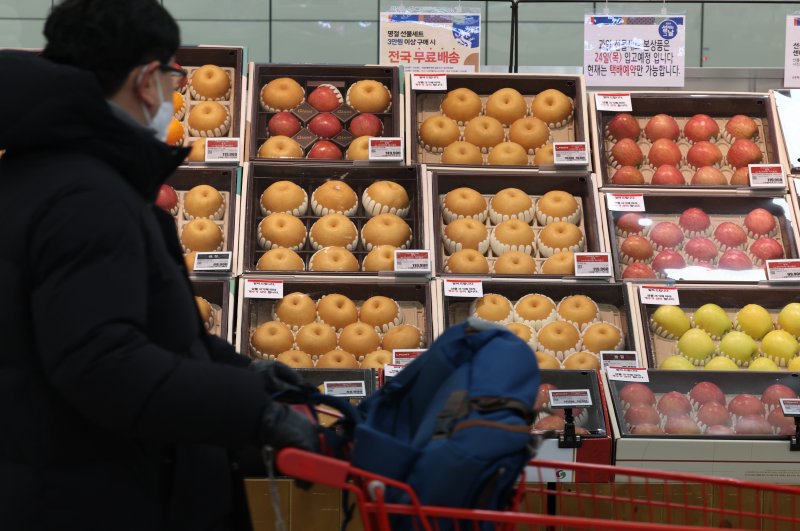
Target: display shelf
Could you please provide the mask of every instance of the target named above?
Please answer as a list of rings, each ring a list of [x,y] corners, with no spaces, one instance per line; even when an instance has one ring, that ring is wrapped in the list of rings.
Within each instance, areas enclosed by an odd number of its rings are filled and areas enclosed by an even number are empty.
[[[402,186],[410,199],[409,211],[402,218],[411,230],[411,241],[407,249],[427,249],[424,201],[423,187],[420,176],[424,168],[416,166],[359,166],[347,167],[341,166],[280,164],[276,163],[252,163],[247,165],[245,173],[244,202],[241,217],[241,268],[247,274],[313,274],[309,271],[311,258],[316,252],[309,240],[296,251],[302,260],[305,271],[267,271],[258,269],[259,258],[267,251],[259,242],[260,223],[267,217],[261,207],[261,196],[270,185],[283,180],[291,181],[301,187],[308,196],[308,208],[306,214],[298,217],[302,221],[307,233],[320,217],[312,209],[311,200],[314,190],[326,182],[340,180],[352,188],[358,198],[358,207],[353,215],[348,216],[355,225],[359,236],[359,241],[351,251],[358,263],[358,270],[342,272],[367,277],[380,275],[391,275],[392,271],[363,272],[363,260],[369,253],[368,247],[361,241],[361,229],[370,219],[365,210],[362,199],[364,190],[375,181],[391,181]]]
[[[240,207],[240,197],[237,192],[241,176],[241,169],[237,167],[192,166],[179,168],[164,182],[177,192],[178,202],[175,208],[170,212],[175,216],[179,239],[190,222],[184,206],[184,201],[187,193],[193,188],[199,185],[207,185],[219,191],[223,197],[223,210],[218,219],[212,221],[222,231],[222,249],[190,249],[181,241],[187,264],[187,268],[194,276],[201,273],[194,273],[191,251],[213,252],[217,250],[231,252],[231,271],[225,272],[218,272],[217,275],[227,276],[238,272],[237,260],[239,233],[238,214]],[[203,273],[204,277],[209,273]]]
[[[203,297],[212,307],[212,323],[206,325],[207,332],[233,342],[233,312],[235,305],[235,279],[203,279],[195,278],[191,280],[195,296]]]
[[[773,407],[775,397],[784,395],[774,388],[768,392],[767,405],[762,403],[765,391],[772,385],[787,386],[793,394],[800,390],[800,377],[797,373],[771,372],[671,371],[647,370],[649,382],[638,384],[604,379],[608,403],[613,409],[612,421],[616,450],[615,463],[624,466],[780,483],[797,484],[800,479],[800,462],[790,450],[789,435],[784,434],[772,424],[783,423],[786,433],[789,419],[783,418],[780,406],[774,414]],[[716,426],[709,435],[703,419],[729,424],[734,433]],[[658,412],[658,400],[672,392],[661,407],[662,411],[672,412],[671,418]],[[647,424],[633,424],[631,420],[651,419]],[[712,406],[705,404],[713,398],[720,403]],[[702,391],[693,387],[703,382]],[[741,394],[754,396],[744,398],[736,398]],[[643,386],[635,390],[628,385]],[[622,398],[632,396],[629,403]]]
[[[667,358],[678,354],[678,341],[686,330],[686,324],[707,332],[714,346],[713,356],[725,356],[744,370],[753,361],[762,357],[762,338],[773,330],[789,330],[792,337],[800,333],[800,305],[797,305],[797,317],[792,314],[793,305],[778,320],[778,316],[786,306],[800,300],[800,287],[789,285],[780,286],[754,285],[678,285],[677,292],[681,309],[688,320],[684,319],[679,312],[671,309],[662,309],[659,315],[653,316],[660,306],[656,304],[644,304],[637,292],[635,299],[642,321],[644,358],[649,368],[660,368]],[[797,344],[779,334],[773,334],[767,341],[767,353],[783,371],[790,361],[799,354]],[[693,350],[688,353],[692,363],[702,368],[707,359]],[[708,305],[697,322],[694,318],[697,309],[709,304],[719,306],[715,308]],[[737,368],[727,363],[721,366],[725,371]],[[693,341],[693,348],[700,350],[699,341]],[[734,332],[725,342],[720,343],[730,332]],[[751,342],[742,333],[753,337]],[[784,341],[775,346],[775,339]],[[686,363],[679,365],[684,368],[690,366]],[[668,368],[675,359],[662,368]]]
[[[406,77],[406,100],[407,104],[406,129],[406,140],[407,160],[432,166],[474,167],[488,165],[488,149],[484,151],[481,165],[471,164],[460,165],[443,163],[441,149],[436,152],[426,150],[419,137],[419,129],[425,119],[442,113],[441,105],[448,91],[452,91],[459,88],[467,88],[479,95],[482,103],[481,115],[485,115],[486,101],[490,95],[503,88],[513,88],[523,95],[527,109],[527,116],[531,116],[531,105],[536,95],[547,89],[556,89],[573,100],[573,116],[559,127],[551,127],[548,142],[585,142],[589,145],[589,134],[584,81],[583,76],[577,75],[542,74],[460,74],[447,73],[447,90],[413,90],[409,73]],[[499,166],[504,169],[511,167],[519,168],[527,166],[531,170],[542,168],[553,168],[552,164],[535,164],[534,159],[534,149],[528,151],[528,161],[526,165]],[[504,139],[508,140],[509,128],[507,124],[504,128]],[[459,127],[462,140],[464,135],[465,124],[461,123]],[[588,170],[589,164],[579,168]]]
[[[783,164],[778,120],[768,94],[748,93],[700,93],[675,91],[671,92],[630,92],[633,112],[625,113],[598,111],[593,92],[589,94],[594,164],[602,187],[627,186],[670,188],[689,186],[702,189],[704,194],[711,190],[750,187],[745,163],[745,175],[736,175],[735,184],[729,184],[736,168],[749,160],[746,148],[754,148],[745,141],[738,146],[731,162],[728,158],[728,152],[736,138],[726,133],[726,124],[733,115],[744,115],[753,119],[757,132],[753,140],[764,159],[757,163]],[[651,146],[655,143],[648,139],[645,129],[650,119],[659,114],[665,114],[675,119],[680,133],[675,146],[663,141],[658,144],[655,156],[651,156]],[[698,145],[691,153],[691,158],[686,160],[694,143],[685,135],[685,124],[696,114],[703,114],[712,118],[721,133],[711,141],[712,146]],[[633,116],[641,129],[633,145],[620,145],[617,158],[612,153],[612,148],[620,141],[610,133],[608,127],[611,119],[620,114],[628,114]],[[721,172],[725,183],[713,184],[721,176],[713,171],[705,171],[693,182],[698,162],[713,161],[718,157],[720,161],[711,165]],[[680,173],[662,171],[658,175],[659,183],[652,182],[658,164],[670,165],[675,158],[679,159],[676,165]],[[615,174],[620,167],[630,165],[640,154],[644,161],[634,166],[639,168],[640,174],[625,171]],[[657,126],[653,124],[654,137],[669,136],[670,128],[665,121]],[[702,133],[697,133],[698,129],[693,128],[690,135],[696,139],[703,138]],[[627,130],[627,125],[615,124],[621,130]]]
[[[494,171],[489,175],[451,169],[439,169],[428,172],[431,189],[431,203],[432,212],[429,237],[436,256],[436,275],[456,275],[448,264],[449,257],[463,246],[455,241],[445,242],[446,218],[443,210],[446,193],[462,187],[471,188],[483,196],[488,206],[494,195],[506,188],[515,188],[530,196],[533,210],[537,206],[539,198],[547,192],[561,191],[571,195],[578,203],[580,211],[576,221],[583,240],[573,248],[577,251],[608,252],[609,246],[602,218],[602,209],[593,179],[593,175],[580,172],[557,172],[553,174],[541,174],[532,179],[529,172],[508,170]],[[539,236],[544,228],[555,220],[544,216],[540,219],[532,212],[523,220],[536,236],[530,249],[520,249],[534,258],[537,278],[555,278],[574,275],[573,261],[570,257],[563,263],[564,274],[543,274],[542,267],[550,252],[539,248]],[[523,270],[519,273],[497,272],[495,266],[498,255],[492,247],[491,239],[496,227],[504,218],[498,217],[496,222],[487,214],[484,221],[476,220],[485,226],[488,240],[477,250],[486,257],[488,271],[463,272],[469,275],[477,274],[506,277],[529,278],[532,274]]]
[[[634,191],[633,199],[642,198],[644,211],[627,211],[615,210],[613,193],[607,190],[603,194],[616,278],[620,279],[663,278],[686,281],[721,282],[756,282],[766,279],[763,259],[797,257],[797,225],[789,197],[782,193],[751,192],[741,193],[729,192],[711,196],[699,196],[689,191]],[[754,247],[756,240],[771,238],[772,242],[762,241]],[[623,194],[630,194],[629,190],[618,190]],[[656,229],[656,225],[662,222],[668,223]],[[745,221],[749,213],[754,213],[750,220]],[[727,224],[717,232],[717,228],[723,223]],[[680,217],[685,213],[684,222]]]
[[[353,165],[354,161],[345,159],[347,149],[356,136],[350,130],[354,120],[361,113],[348,104],[348,89],[360,80],[373,80],[382,83],[388,90],[391,96],[390,107],[382,111],[366,114],[373,114],[382,127],[382,133],[372,136],[403,137],[403,102],[398,68],[387,66],[323,65],[283,65],[251,63],[249,71],[250,77],[250,90],[248,108],[249,131],[248,150],[248,161],[283,160],[291,158],[296,162],[305,161],[312,163],[327,163],[339,165]],[[267,123],[278,111],[269,109],[261,103],[261,89],[270,82],[280,78],[291,78],[301,85],[305,92],[304,100],[291,110],[301,129],[290,136],[297,142],[302,150],[302,157],[265,157],[259,154],[259,149],[270,136]],[[331,111],[342,129],[329,139],[341,152],[340,158],[327,160],[308,158],[309,150],[320,140],[325,140],[308,130],[309,122],[320,113],[308,101],[309,94],[320,85],[331,85],[339,91],[341,96],[340,105]]]
[[[229,111],[231,120],[229,131],[221,137],[239,139],[239,158],[228,162],[228,164],[238,164],[244,160],[244,151],[247,98],[246,93],[247,82],[246,77],[245,48],[237,46],[186,46],[182,47],[176,52],[175,59],[178,64],[188,72],[188,82],[196,69],[204,65],[215,65],[225,70],[231,78],[231,91],[229,97],[218,102]],[[184,127],[186,138],[183,144],[188,147],[202,138],[192,136],[188,129],[188,119],[190,111],[198,104],[205,100],[193,97],[188,86],[182,93],[185,99],[186,111],[181,121]],[[185,165],[192,166],[199,163],[186,161]]]
[[[274,279],[282,283],[284,297],[296,292],[308,295],[315,304],[323,297],[332,294],[341,294],[353,301],[360,311],[363,302],[371,297],[378,296],[388,297],[398,304],[402,320],[395,328],[400,325],[411,325],[417,327],[421,334],[421,345],[406,345],[397,348],[420,348],[431,344],[435,336],[433,324],[440,318],[431,286],[428,282],[411,280],[395,282],[389,282],[378,279],[367,279],[355,277],[329,277],[301,278],[282,277]],[[272,313],[280,299],[266,299],[248,298],[246,294],[248,280],[263,280],[263,278],[244,277],[240,282],[238,310],[237,335],[237,346],[239,351],[252,357],[260,357],[251,343],[251,336],[258,326],[277,318]],[[297,339],[300,326],[290,326],[292,337],[291,346],[285,350],[299,350]],[[390,329],[375,329],[381,344],[372,350],[380,350],[386,345],[383,341]],[[343,349],[339,339],[341,328],[335,328],[335,348]],[[261,353],[273,358],[279,352]],[[313,322],[320,322],[319,315],[315,312]],[[310,353],[315,362],[319,353]],[[357,357],[363,358],[364,352],[356,352]],[[273,344],[280,345],[277,339]]]
[[[599,368],[599,350],[623,350],[641,352],[640,345],[639,319],[627,285],[622,283],[590,282],[551,282],[527,283],[505,280],[483,280],[482,285],[484,297],[488,295],[499,295],[509,300],[512,309],[504,318],[498,314],[497,322],[528,324],[531,329],[531,339],[521,336],[539,353],[546,352],[549,356],[537,355],[541,368],[564,367],[564,362],[572,353],[589,351],[591,356],[585,359],[586,364],[575,367],[583,370]],[[590,321],[586,319],[573,321],[576,325],[565,322],[577,314],[566,309],[562,312],[545,313],[544,317],[535,322],[530,316],[536,314],[532,308],[527,317],[515,315],[514,306],[520,299],[533,294],[538,294],[550,299],[556,307],[565,298],[579,296],[588,297],[597,307],[596,315],[593,308],[585,307],[595,319]],[[462,322],[475,312],[476,297],[455,297],[444,294],[445,280],[439,280],[442,302],[443,329]],[[573,334],[577,339],[568,350],[559,351],[543,346],[541,330],[555,321],[577,329]],[[606,348],[596,348],[592,346],[605,342],[593,339],[590,346],[584,344],[587,329],[599,323],[608,323],[620,332],[620,343]],[[534,308],[546,308],[544,300],[540,299]],[[481,314],[483,318],[491,317],[487,314]],[[585,298],[578,303],[586,304]]]

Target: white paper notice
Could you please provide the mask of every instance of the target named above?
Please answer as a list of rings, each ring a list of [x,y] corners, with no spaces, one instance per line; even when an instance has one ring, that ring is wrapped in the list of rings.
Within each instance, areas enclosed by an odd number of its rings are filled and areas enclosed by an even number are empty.
[[[607,367],[606,373],[609,380],[632,382],[639,382],[644,383],[649,382],[649,376],[646,368],[616,367]]]
[[[584,71],[587,86],[674,87],[684,86],[685,42],[686,27],[684,15],[640,15],[632,16],[610,15],[586,15],[584,29]]]
[[[766,260],[767,276],[768,280],[773,281],[796,281],[800,280],[800,259],[788,259],[784,260]]]
[[[403,161],[403,139],[398,137],[374,137],[369,139],[369,161]]]
[[[244,292],[244,298],[251,298],[274,299],[283,299],[283,281],[273,280],[265,280],[245,279]]]
[[[595,93],[595,106],[598,111],[627,112],[632,112],[632,103],[630,93]]]
[[[405,367],[405,365],[393,364],[384,364],[384,377],[388,377],[392,378],[397,376]]]
[[[612,211],[644,212],[645,210],[644,198],[643,194],[606,194],[608,209]]]
[[[444,282],[444,296],[474,298],[483,296],[482,281],[480,280],[467,280],[445,279]]]
[[[639,287],[640,300],[643,304],[656,305],[680,305],[678,290],[679,289],[675,287],[643,285]]]
[[[786,188],[786,181],[782,165],[778,164],[750,164],[748,167],[749,171],[750,183],[751,187],[778,188]]]
[[[787,18],[785,38],[785,57],[784,86],[787,88],[796,88],[800,87],[800,16],[790,15]]]
[[[575,276],[584,277],[612,277],[611,260],[610,253],[594,253],[586,252],[584,253],[574,253],[574,258]]]
[[[425,91],[447,91],[447,74],[411,74],[411,80],[412,90]]]

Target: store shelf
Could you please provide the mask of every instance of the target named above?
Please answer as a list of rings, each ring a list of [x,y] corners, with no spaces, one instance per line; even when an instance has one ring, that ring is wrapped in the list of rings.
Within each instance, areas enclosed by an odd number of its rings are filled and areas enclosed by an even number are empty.
[[[235,306],[235,281],[231,279],[200,279],[196,278],[191,281],[196,296],[202,297],[208,301],[212,308],[213,322],[207,328],[208,332],[232,343],[233,339],[234,310]]]

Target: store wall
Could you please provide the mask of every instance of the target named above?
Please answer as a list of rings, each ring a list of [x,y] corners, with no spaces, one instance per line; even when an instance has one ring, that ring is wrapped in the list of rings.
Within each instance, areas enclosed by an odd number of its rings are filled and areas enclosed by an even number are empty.
[[[180,22],[184,43],[239,44],[249,47],[251,60],[278,62],[312,62],[373,63],[377,61],[378,13],[397,5],[457,7],[458,1],[351,0],[161,0]],[[791,5],[756,2],[749,4],[668,4],[670,13],[686,13],[689,32],[687,39],[687,66],[740,67],[783,67],[783,55],[785,15],[800,10],[800,3]],[[603,3],[558,3],[522,4],[520,10],[520,64],[524,66],[578,65],[582,63],[582,16]],[[54,0],[0,0],[0,47],[39,47],[43,45],[42,26]],[[480,10],[483,18],[483,45],[482,56],[484,64],[502,65],[508,62],[510,8],[506,2],[482,1],[465,1],[460,3],[465,9]],[[609,4],[611,12],[658,12],[660,4]]]

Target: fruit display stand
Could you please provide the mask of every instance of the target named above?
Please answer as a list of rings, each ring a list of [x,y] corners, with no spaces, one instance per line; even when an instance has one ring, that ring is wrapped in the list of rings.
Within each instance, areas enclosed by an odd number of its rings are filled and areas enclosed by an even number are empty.
[[[800,179],[800,175],[795,176],[791,176],[788,180],[789,190],[789,196],[791,200],[793,211],[796,219],[800,219],[800,196],[798,195],[800,192],[800,184],[797,179]]]
[[[238,214],[240,207],[240,197],[238,192],[241,181],[241,168],[237,167],[206,166],[181,167],[167,179],[166,184],[176,192],[174,197],[168,188],[163,188],[156,202],[175,216],[178,233],[187,260],[187,269],[193,272],[195,255],[191,252],[207,252],[222,251],[231,253],[231,271],[218,271],[214,274],[227,276],[237,274],[239,270],[237,261],[239,228],[238,221]],[[220,211],[210,218],[196,219],[186,208],[186,198],[189,191],[201,185],[205,185],[217,190],[222,195],[223,203]],[[193,200],[195,205],[189,208],[209,209],[207,195],[199,187],[195,192],[201,196]],[[217,238],[221,233],[221,244]]]
[[[562,171],[540,174],[532,179],[529,171],[507,170],[492,172],[491,177],[483,174],[448,168],[428,171],[432,208],[429,237],[436,260],[435,268],[437,275],[476,274],[527,279],[534,275],[538,278],[557,278],[574,274],[573,257],[566,252],[609,252],[608,238],[602,218],[602,209],[592,173]],[[473,195],[481,194],[486,203],[486,211],[479,214],[466,214],[474,218],[470,223],[486,227],[462,227],[471,232],[477,230],[486,233],[486,239],[477,246],[477,250],[486,260],[475,254],[475,268],[465,270],[449,265],[450,256],[463,249],[472,248],[454,232],[448,236],[448,217],[466,217],[461,213],[444,214],[446,196],[451,191],[469,187]],[[530,197],[530,208],[523,214],[515,214],[518,219],[513,221],[518,227],[505,223],[512,231],[520,230],[534,235],[532,240],[524,246],[503,246],[503,241],[494,237],[497,226],[509,221],[509,216],[489,209],[495,209],[494,198],[501,190],[510,191],[509,203],[517,203],[523,198],[515,196],[521,191]],[[578,210],[568,221],[578,226],[579,232],[563,223],[553,223],[560,220],[537,210],[540,198],[545,194],[556,195],[558,190],[574,197]],[[580,238],[579,242],[569,242],[569,251],[539,245],[542,232],[548,225],[555,236],[559,226],[572,229]],[[504,248],[531,256],[533,261],[526,257],[509,255],[500,272],[496,266],[498,257],[505,253]],[[548,257],[561,250],[566,251],[552,259],[553,270],[542,268]],[[452,220],[463,225],[466,220]]]
[[[627,284],[590,281],[573,281],[525,283],[505,279],[483,280],[482,286],[483,297],[466,297],[448,296],[445,291],[447,279],[438,279],[443,307],[443,329],[464,321],[472,315],[506,324],[535,350],[542,369],[571,369],[594,370],[600,368],[599,356],[601,351],[629,351],[642,352],[637,310]],[[564,361],[577,354],[583,354],[583,360]],[[570,344],[562,343],[558,336],[575,340]],[[569,330],[559,329],[556,325],[562,325]],[[549,334],[550,342],[542,339]],[[645,362],[637,357],[638,364]],[[479,304],[488,305],[483,310]],[[594,336],[588,343],[587,336]],[[530,294],[539,296],[527,298]],[[616,330],[616,335],[608,326]],[[518,306],[520,299],[525,301]]]
[[[210,333],[232,342],[233,340],[235,299],[235,282],[231,279],[192,278],[191,282],[196,296],[204,298],[211,306],[212,316],[210,322],[206,323],[206,328]]]
[[[176,115],[183,127],[184,133],[183,145],[189,147],[197,141],[202,140],[203,136],[194,136],[189,130],[189,116],[196,106],[208,100],[192,92],[191,80],[195,70],[204,65],[214,65],[222,68],[231,79],[231,89],[229,95],[218,100],[212,100],[222,105],[229,114],[230,122],[227,133],[221,134],[213,133],[210,137],[237,139],[239,146],[239,157],[224,161],[229,164],[237,164],[244,161],[247,99],[246,95],[247,83],[246,79],[247,51],[243,46],[201,46],[180,47],[175,56],[177,63],[188,72],[187,84],[181,91],[185,105],[185,112]],[[192,165],[204,162],[205,151],[204,147],[196,152],[203,156],[194,162],[188,161],[184,164]]]
[[[792,362],[800,353],[800,347],[796,339],[800,333],[800,288],[794,285],[686,285],[680,284],[675,286],[680,306],[660,306],[656,304],[644,304],[638,293],[633,295],[639,310],[644,338],[642,350],[647,367],[667,369],[705,368],[709,369],[743,371],[800,369],[800,360]]]
[[[406,141],[407,161],[433,166],[474,167],[497,165],[535,170],[541,168],[552,168],[552,151],[546,147],[529,143],[530,139],[526,137],[525,144],[520,150],[520,144],[506,154],[506,160],[490,159],[489,153],[499,141],[508,141],[510,127],[519,116],[530,117],[535,115],[531,108],[536,96],[546,90],[553,89],[568,97],[572,104],[572,113],[560,122],[540,124],[546,144],[559,142],[589,142],[588,122],[584,78],[580,75],[537,74],[447,73],[445,90],[414,90],[409,73],[406,78]],[[473,160],[459,157],[458,163],[443,163],[443,151],[452,139],[470,141],[473,135],[464,136],[470,119],[483,119],[488,113],[502,117],[506,110],[513,116],[499,122],[480,123],[483,133],[479,132],[482,154]],[[480,104],[476,104],[475,110],[480,109],[480,117],[465,117],[456,115],[454,121],[443,114],[442,103],[449,92],[458,89],[468,89],[480,97]],[[441,115],[449,120],[440,129],[450,131],[442,145],[427,145],[420,139],[420,128],[426,119]],[[507,95],[499,95],[504,101],[497,106],[505,109],[496,113],[487,109],[487,103],[491,95],[505,88],[513,89],[524,97],[524,105],[520,102],[518,113],[508,108]],[[530,134],[530,124],[525,124],[526,134]],[[522,140],[522,132],[520,137],[515,136],[512,140]],[[589,163],[577,168],[588,169]],[[458,133],[452,128],[455,124],[458,128]],[[518,157],[527,161],[514,161]],[[549,159],[545,156],[548,151],[551,155]],[[512,148],[504,143],[504,148]],[[471,147],[469,152],[476,153]]]
[[[648,382],[634,383],[604,379],[608,403],[613,406],[612,426],[615,440],[615,462],[621,466],[652,469],[784,484],[800,484],[800,461],[790,449],[789,434],[795,431],[793,419],[783,416],[778,398],[795,396],[800,389],[800,374],[787,372],[685,371],[647,370]]]
[[[777,116],[768,94],[746,93],[634,92],[630,92],[632,112],[598,111],[594,93],[589,94],[594,166],[602,186],[683,187],[687,185],[707,191],[735,187],[749,187],[748,164],[784,164]]]
[[[363,272],[364,260],[372,246],[361,241],[362,230],[372,217],[367,215],[363,201],[364,190],[370,185],[378,181],[390,181],[403,187],[410,202],[408,212],[402,216],[402,221],[411,229],[411,238],[406,249],[430,249],[426,238],[425,207],[422,181],[420,177],[425,168],[417,166],[351,166],[299,165],[283,163],[251,163],[246,165],[243,194],[244,199],[241,211],[240,260],[242,271],[249,274],[313,274],[309,271],[311,259],[316,252],[308,238],[296,252],[302,260],[304,270],[263,271],[258,268],[259,260],[267,250],[260,243],[260,224],[267,217],[262,209],[261,198],[266,188],[280,181],[290,181],[301,187],[307,195],[308,208],[305,214],[296,216],[301,220],[307,234],[321,215],[314,214],[313,203],[313,192],[328,181],[341,181],[355,192],[358,204],[354,212],[347,217],[355,224],[359,239],[350,252],[358,263],[344,273],[364,276],[391,275],[393,260],[380,268],[384,271]],[[326,274],[341,274],[329,270]]]
[[[354,164],[346,156],[347,150],[356,138],[364,136],[403,137],[403,101],[398,67],[380,66],[312,65],[283,65],[251,63],[249,69],[250,89],[248,107],[248,160],[255,161],[279,160],[287,158],[337,164]],[[369,80],[382,84],[388,91],[390,98],[389,105],[383,109],[364,107],[359,111],[351,100],[349,91],[358,81]],[[293,100],[282,108],[267,106],[262,99],[262,89],[271,82],[283,78],[289,78],[295,81],[303,92],[302,99]],[[291,151],[265,153],[259,150],[269,138],[274,136],[289,137],[281,149],[291,145]],[[362,141],[350,154],[361,153],[353,158],[365,162],[368,157]]]
[[[756,282],[766,279],[763,260],[797,257],[797,225],[789,197],[781,192],[721,192],[714,195],[698,196],[690,190],[656,191],[628,190],[608,191],[601,193],[606,205],[606,215],[615,265],[615,274],[617,279],[647,279],[664,278],[683,281],[726,282]]]

